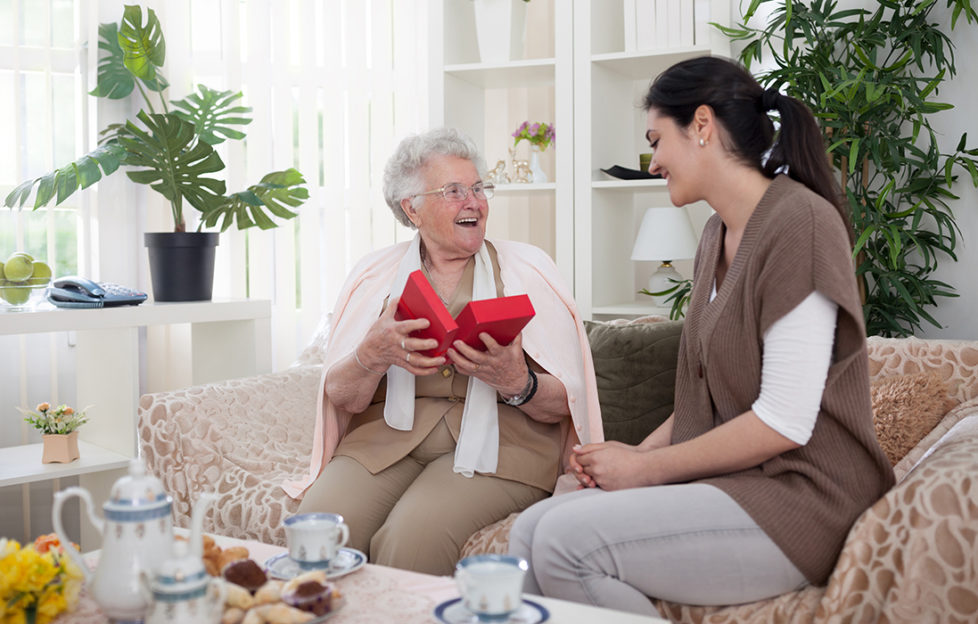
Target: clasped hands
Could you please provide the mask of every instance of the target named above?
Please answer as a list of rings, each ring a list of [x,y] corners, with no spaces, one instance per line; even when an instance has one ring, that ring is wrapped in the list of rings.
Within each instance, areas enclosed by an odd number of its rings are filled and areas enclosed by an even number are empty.
[[[487,348],[486,352],[475,349],[461,341],[455,341],[444,356],[430,357],[420,352],[438,347],[438,340],[412,337],[413,332],[427,328],[431,323],[425,318],[397,321],[395,315],[399,298],[392,297],[381,315],[368,331],[366,336],[357,349],[358,356],[363,365],[374,371],[385,371],[391,365],[398,366],[417,376],[432,375],[450,361],[459,372],[479,379],[506,396],[518,394],[525,386],[528,374],[520,334],[507,346],[500,345],[488,333],[481,333],[480,337]]]
[[[603,442],[574,446],[566,472],[577,480],[579,489],[598,487],[605,490],[615,490],[652,485],[649,475],[648,450],[616,441]]]

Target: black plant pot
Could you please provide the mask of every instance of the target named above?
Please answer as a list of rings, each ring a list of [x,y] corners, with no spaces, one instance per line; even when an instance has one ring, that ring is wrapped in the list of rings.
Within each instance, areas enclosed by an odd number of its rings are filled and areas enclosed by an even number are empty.
[[[210,232],[164,232],[162,233],[144,233],[144,241],[148,251],[154,299],[156,301],[211,301],[212,295],[216,249],[219,234]]]

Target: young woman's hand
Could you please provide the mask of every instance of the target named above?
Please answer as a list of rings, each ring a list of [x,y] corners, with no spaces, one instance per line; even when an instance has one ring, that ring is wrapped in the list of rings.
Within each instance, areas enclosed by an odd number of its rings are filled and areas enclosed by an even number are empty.
[[[576,465],[581,470],[575,475],[583,487],[599,487],[606,490],[617,490],[648,485],[654,482],[647,473],[648,467],[648,454],[637,447],[614,441],[575,446],[571,458],[572,471]],[[595,485],[584,485],[592,482]]]

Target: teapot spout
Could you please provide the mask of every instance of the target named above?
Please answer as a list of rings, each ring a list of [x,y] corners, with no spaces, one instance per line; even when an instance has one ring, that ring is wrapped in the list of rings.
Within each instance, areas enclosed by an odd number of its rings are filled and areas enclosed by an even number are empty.
[[[211,492],[204,492],[200,497],[195,504],[193,509],[191,521],[191,532],[189,542],[190,552],[194,557],[201,558],[203,555],[203,519],[207,509],[210,505],[218,500],[218,494]]]

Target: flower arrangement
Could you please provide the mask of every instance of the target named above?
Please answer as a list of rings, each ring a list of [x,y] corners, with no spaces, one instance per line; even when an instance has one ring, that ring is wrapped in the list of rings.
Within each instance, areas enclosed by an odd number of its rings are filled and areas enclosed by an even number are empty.
[[[27,416],[23,419],[45,435],[52,434],[70,434],[88,421],[85,411],[77,412],[71,407],[64,404],[52,409],[50,403],[44,402],[36,405],[36,411],[31,411],[18,408]]]
[[[33,544],[22,547],[17,541],[0,538],[0,624],[48,624],[64,611],[74,609],[77,604],[83,581],[82,572],[65,554],[57,538],[51,535],[40,536]]]
[[[515,139],[514,146],[519,144],[520,140],[526,140],[533,146],[544,152],[549,147],[551,143],[555,143],[555,127],[553,123],[549,124],[543,122],[530,124],[531,123],[525,120],[512,135]]]

